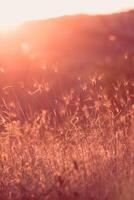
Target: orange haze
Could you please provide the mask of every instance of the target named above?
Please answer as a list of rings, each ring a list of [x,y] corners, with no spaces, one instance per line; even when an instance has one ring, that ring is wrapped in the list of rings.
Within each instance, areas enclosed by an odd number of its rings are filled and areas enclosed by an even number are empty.
[[[0,28],[3,29],[11,27],[15,25],[20,24],[20,22],[30,20],[37,19],[41,19],[55,17],[63,15],[82,13],[91,14],[97,14],[104,13],[102,14],[116,12],[126,9],[131,9],[134,7],[134,1],[132,0],[120,0],[116,1],[112,0],[63,0],[32,0],[11,0],[13,1],[5,0],[0,0]]]

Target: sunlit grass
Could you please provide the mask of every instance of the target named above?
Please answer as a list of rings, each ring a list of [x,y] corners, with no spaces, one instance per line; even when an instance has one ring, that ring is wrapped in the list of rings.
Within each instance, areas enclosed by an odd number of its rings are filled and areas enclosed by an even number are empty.
[[[42,109],[38,112],[33,110],[32,107],[27,106],[28,102],[22,104],[18,98],[13,98],[9,101],[3,98],[3,105],[1,110],[0,119],[1,126],[0,139],[0,200],[23,199],[73,199],[110,199],[114,200],[119,199],[129,200],[133,198],[133,187],[134,173],[133,166],[134,152],[133,148],[134,142],[133,101],[133,97],[131,93],[134,86],[133,81],[127,80],[113,82],[112,86],[112,93],[110,96],[107,88],[103,85],[103,76],[97,75],[90,76],[86,79],[79,78],[78,89],[72,88],[55,100],[52,108]],[[42,92],[46,92],[45,87],[42,83]],[[35,99],[33,94],[32,99]]]

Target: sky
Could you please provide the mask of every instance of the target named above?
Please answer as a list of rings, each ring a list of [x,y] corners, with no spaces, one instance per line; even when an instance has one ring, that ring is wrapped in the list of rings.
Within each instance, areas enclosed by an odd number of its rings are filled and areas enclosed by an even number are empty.
[[[91,14],[104,14],[108,13],[117,12],[123,10],[133,9],[134,7],[134,0],[0,0],[0,26],[6,26],[16,24],[20,22],[35,19],[42,19],[51,18],[64,15],[76,14],[80,13]]]

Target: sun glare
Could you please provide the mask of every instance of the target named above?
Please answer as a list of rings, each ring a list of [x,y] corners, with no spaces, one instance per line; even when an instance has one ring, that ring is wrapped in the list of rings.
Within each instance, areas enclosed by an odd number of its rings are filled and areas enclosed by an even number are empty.
[[[4,11],[3,9],[3,13],[1,12],[0,13],[0,32],[4,32],[9,31],[15,29],[20,23],[21,25],[21,20],[17,17],[17,13],[14,12],[14,14],[10,12],[6,12],[6,8]],[[0,10],[1,11],[1,9]]]
[[[11,28],[15,27],[24,21],[38,19],[42,19],[56,17],[64,15],[73,14],[83,13],[90,14],[102,14],[120,11],[120,10],[134,7],[134,1],[132,0],[120,0],[116,1],[110,0],[109,1],[105,0],[82,0],[67,0],[69,1],[63,0],[32,0],[0,0],[0,29],[5,30],[11,29]]]
[[[1,22],[0,23],[0,31],[6,32],[4,31],[12,30],[19,26],[21,23],[20,21],[9,19],[11,20],[8,19],[6,19]]]

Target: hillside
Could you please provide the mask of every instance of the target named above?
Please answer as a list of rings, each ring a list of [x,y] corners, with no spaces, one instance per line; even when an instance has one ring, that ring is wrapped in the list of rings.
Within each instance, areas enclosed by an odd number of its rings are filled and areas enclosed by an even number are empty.
[[[12,101],[13,96],[10,88],[12,87],[20,102],[23,102],[22,107],[26,107],[23,104],[30,104],[36,110],[49,107],[48,104],[53,105],[55,100],[72,88],[78,89],[80,84],[79,78],[85,82],[89,74],[94,73],[104,74],[104,84],[111,92],[110,85],[114,80],[124,78],[133,79],[134,69],[134,19],[134,11],[127,12],[109,15],[90,16],[86,15],[66,16],[55,19],[43,20],[26,22],[15,30],[5,35],[1,33],[0,40],[0,67],[1,71],[0,73],[1,97],[5,99]],[[3,95],[3,88],[7,88],[5,96],[5,89]],[[48,91],[46,96],[46,90]]]
[[[133,54],[133,48],[134,36],[133,32],[134,22],[134,11],[124,13],[109,15],[91,16],[85,15],[71,16],[67,16],[55,19],[36,21],[27,22],[25,23],[15,31],[5,35],[1,35],[0,39],[1,43],[0,52],[0,57],[1,65],[5,68],[9,68],[21,70],[21,66],[25,67],[27,65],[32,64],[28,62],[34,63],[34,66],[38,68],[45,65],[50,69],[53,65],[63,69],[60,70],[68,70],[68,68],[81,67],[86,67],[90,68],[92,64],[93,65],[111,65],[115,64],[117,66],[125,65],[129,56],[129,63],[132,58]],[[28,48],[26,52],[24,51]]]

